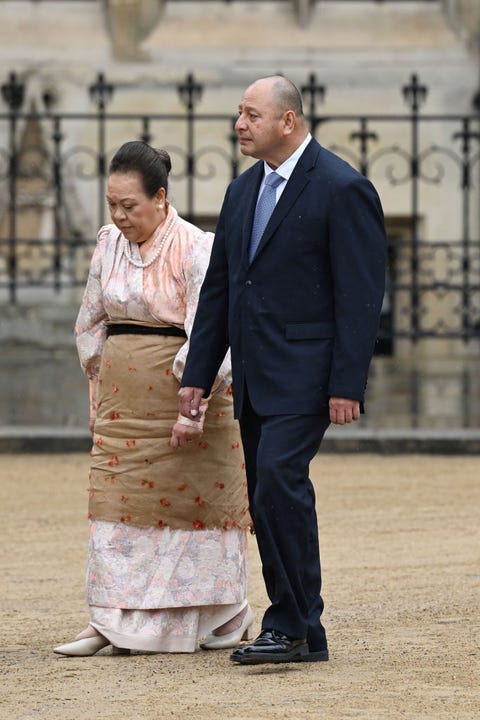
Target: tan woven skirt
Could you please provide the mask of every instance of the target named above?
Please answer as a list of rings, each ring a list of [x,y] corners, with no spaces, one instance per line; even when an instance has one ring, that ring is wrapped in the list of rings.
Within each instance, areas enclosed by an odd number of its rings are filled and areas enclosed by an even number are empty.
[[[238,425],[233,419],[232,399],[228,392],[212,397],[206,416],[203,435],[186,447],[173,450],[169,445],[172,427],[177,418],[179,384],[172,372],[172,363],[179,348],[184,341],[180,338],[156,335],[115,335],[108,338],[103,351],[99,379],[99,404],[95,426],[90,478],[89,515],[92,519],[126,523],[141,527],[170,527],[176,529],[246,528],[249,524],[248,501],[243,456]]]

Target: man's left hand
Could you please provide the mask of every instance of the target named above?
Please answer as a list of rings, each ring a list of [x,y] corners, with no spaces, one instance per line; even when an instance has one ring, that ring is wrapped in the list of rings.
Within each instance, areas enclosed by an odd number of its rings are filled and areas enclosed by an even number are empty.
[[[345,398],[331,397],[329,401],[329,407],[330,421],[335,424],[343,425],[359,419],[360,415],[360,405],[359,401]]]

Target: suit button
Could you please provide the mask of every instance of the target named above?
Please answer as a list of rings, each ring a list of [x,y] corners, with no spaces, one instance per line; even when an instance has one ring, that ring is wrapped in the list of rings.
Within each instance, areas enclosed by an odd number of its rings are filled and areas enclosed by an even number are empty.
[[[252,285],[252,281],[251,280],[247,280],[245,283],[245,284],[247,287]]]

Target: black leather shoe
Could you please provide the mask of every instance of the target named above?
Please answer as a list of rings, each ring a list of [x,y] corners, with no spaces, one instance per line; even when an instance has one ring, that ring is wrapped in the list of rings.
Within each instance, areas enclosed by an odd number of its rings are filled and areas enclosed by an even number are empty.
[[[329,661],[329,655],[328,648],[324,650],[314,651],[309,651],[305,654],[297,657],[293,660],[296,662],[314,662]]]
[[[230,659],[235,662],[243,664],[282,663],[302,660],[302,656],[308,653],[308,645],[305,639],[292,639],[281,633],[275,630],[264,630],[253,643],[237,649],[231,654]]]

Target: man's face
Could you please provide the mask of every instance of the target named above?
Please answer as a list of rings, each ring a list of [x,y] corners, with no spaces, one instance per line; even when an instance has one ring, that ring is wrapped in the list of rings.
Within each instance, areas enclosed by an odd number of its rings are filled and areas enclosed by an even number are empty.
[[[272,84],[267,78],[253,83],[245,92],[239,107],[239,116],[235,124],[235,130],[238,136],[242,154],[267,161],[274,160],[282,146],[284,139],[284,127],[283,116],[275,105],[272,98]]]

